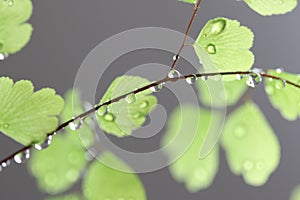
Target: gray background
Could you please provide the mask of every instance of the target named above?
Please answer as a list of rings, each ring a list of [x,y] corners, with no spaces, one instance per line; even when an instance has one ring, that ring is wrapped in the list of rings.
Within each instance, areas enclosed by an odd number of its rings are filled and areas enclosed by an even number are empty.
[[[14,80],[25,79],[32,79],[37,89],[48,86],[53,87],[61,94],[72,87],[77,70],[85,57],[97,44],[109,37],[122,31],[133,28],[147,26],[164,27],[184,32],[193,9],[191,5],[178,2],[174,0],[133,0],[113,1],[69,0],[61,1],[57,0],[45,1],[34,1],[34,12],[30,21],[33,25],[34,29],[31,41],[22,51],[0,63],[0,76],[11,76]],[[213,185],[207,190],[192,194],[188,193],[183,186],[173,181],[167,169],[140,175],[146,189],[148,199],[174,199],[178,200],[187,199],[241,199],[245,200],[260,199],[288,199],[290,192],[294,186],[300,182],[299,142],[300,137],[298,121],[294,122],[287,122],[271,107],[261,86],[254,91],[255,100],[262,108],[271,124],[278,135],[282,148],[282,156],[280,165],[267,184],[263,187],[256,188],[246,185],[241,177],[235,176],[229,171],[222,152],[220,170]],[[256,36],[253,50],[256,55],[256,65],[267,68],[284,67],[286,71],[299,73],[299,29],[300,7],[292,13],[284,16],[268,17],[262,17],[254,13],[242,2],[237,2],[233,0],[204,0],[201,8],[190,34],[190,36],[195,38],[207,20],[219,16],[235,18],[252,29]],[[1,199],[43,199],[44,195],[38,191],[34,179],[28,174],[25,166],[12,166],[0,173],[0,193]],[[137,64],[149,62],[171,63],[170,55],[162,53],[148,51],[131,55],[122,61],[122,66],[133,66]],[[0,134],[0,158],[3,158],[21,146],[4,136]],[[99,93],[99,98],[112,79],[126,70],[113,68],[109,72]],[[168,94],[159,93],[161,104],[167,103]],[[155,138],[149,145],[154,147],[158,146],[159,138]],[[165,106],[170,109],[170,104]]]

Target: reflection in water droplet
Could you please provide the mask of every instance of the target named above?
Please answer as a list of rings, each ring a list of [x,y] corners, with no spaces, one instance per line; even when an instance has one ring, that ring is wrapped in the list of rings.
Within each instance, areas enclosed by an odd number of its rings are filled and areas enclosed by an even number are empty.
[[[280,80],[276,80],[275,85],[275,86],[277,89],[281,89],[285,87],[286,85],[286,80],[282,79],[278,79]]]
[[[211,44],[209,44],[206,49],[209,54],[216,54],[216,49],[215,45]]]
[[[168,76],[170,78],[176,78],[180,77],[180,75],[179,71],[173,69],[169,71]]]
[[[163,86],[163,84],[159,84],[154,86],[153,85],[150,89],[154,92],[158,92],[161,91],[161,90]]]
[[[7,160],[7,161],[1,163],[2,168],[6,168],[7,167],[11,164],[11,160]]]
[[[246,84],[250,87],[256,88],[254,87],[256,87],[262,82],[262,78],[260,74],[255,72],[253,72],[247,76]]]
[[[243,139],[246,135],[246,130],[244,125],[239,125],[235,127],[234,132],[234,136],[238,139]]]
[[[31,150],[27,149],[23,152],[21,152],[15,155],[14,157],[14,161],[18,164],[22,164],[26,162],[30,157],[30,151]]]
[[[266,85],[265,88],[266,93],[269,95],[273,95],[274,94],[274,90],[273,86],[269,85]]]
[[[105,116],[103,115],[107,114],[108,110],[108,107],[105,105],[103,106],[102,106],[97,110],[97,114],[100,116]]]
[[[216,19],[212,25],[211,32],[213,34],[218,34],[220,33],[225,29],[226,25],[226,21],[223,19],[218,19],[217,21]]]
[[[245,76],[242,74],[237,74],[236,77],[237,80],[242,80]]]
[[[43,150],[47,148],[48,148],[52,141],[52,136],[50,135],[48,135],[44,142],[40,143],[34,145],[35,149],[39,150]]]
[[[139,107],[143,109],[144,108],[148,107],[148,103],[149,104],[147,101],[143,101],[140,105]]]
[[[113,122],[115,117],[114,116],[113,114],[109,113],[107,113],[104,117],[105,120],[111,122]]]
[[[82,127],[83,123],[84,123],[82,118],[78,118],[76,119],[72,122],[70,122],[69,126],[71,130],[74,130],[72,131],[78,130]]]
[[[249,171],[253,169],[254,167],[254,163],[252,161],[248,160],[243,163],[243,168],[245,171]]]
[[[133,93],[129,94],[128,94],[125,99],[128,104],[131,104],[135,102],[136,100],[136,95]]]
[[[189,84],[195,84],[197,80],[198,79],[196,75],[192,75],[192,76],[186,78],[186,82]]]
[[[277,74],[280,74],[285,71],[284,70],[283,68],[277,68],[276,71]]]

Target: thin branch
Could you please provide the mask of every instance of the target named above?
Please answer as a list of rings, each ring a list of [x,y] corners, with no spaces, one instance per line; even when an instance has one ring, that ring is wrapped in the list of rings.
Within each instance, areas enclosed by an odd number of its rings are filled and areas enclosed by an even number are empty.
[[[254,72],[250,71],[236,71],[234,72],[221,72],[203,73],[195,74],[183,75],[179,77],[175,78],[171,78],[167,77],[157,81],[153,82],[152,83],[122,95],[118,97],[108,101],[102,104],[95,105],[95,107],[79,115],[74,117],[58,126],[54,131],[48,134],[48,136],[52,136],[54,135],[68,126],[68,125],[76,120],[81,119],[88,117],[99,109],[104,106],[107,106],[113,103],[119,102],[120,100],[125,99],[127,95],[132,94],[137,94],[142,92],[155,86],[166,83],[167,82],[176,82],[176,81],[196,76],[197,77],[211,77],[215,76],[240,75],[248,75]],[[13,160],[14,156],[27,150],[33,148],[35,144],[31,144],[22,148],[4,159],[0,162],[0,164],[5,163],[7,163]],[[297,88],[300,89],[300,85],[297,84],[288,80],[285,80],[277,76],[266,74],[268,73],[261,72],[263,73],[258,73],[262,76],[260,77],[271,78],[277,80],[283,80],[288,84]]]
[[[194,20],[197,14],[198,9],[199,10],[202,0],[198,0],[194,7],[194,11],[191,18],[186,30],[184,38],[181,46],[178,52],[175,57],[171,66],[171,69],[174,69],[175,65],[177,62],[182,51],[186,44],[187,36],[188,38],[189,32],[190,30]]]

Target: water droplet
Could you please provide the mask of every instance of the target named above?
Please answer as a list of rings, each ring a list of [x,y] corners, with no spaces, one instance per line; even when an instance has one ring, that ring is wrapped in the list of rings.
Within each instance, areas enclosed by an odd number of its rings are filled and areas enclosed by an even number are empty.
[[[131,104],[135,102],[136,100],[136,95],[133,93],[129,94],[128,94],[125,99],[128,104]]]
[[[177,60],[175,59],[179,60],[180,58],[180,57],[179,55],[177,59],[177,55],[174,55],[173,57],[173,61]]]
[[[9,0],[8,2],[8,6],[13,6],[14,4],[14,0]]]
[[[198,79],[196,75],[192,75],[192,76],[186,78],[186,82],[189,84],[195,84],[197,80]]]
[[[105,120],[111,122],[113,122],[115,117],[114,116],[113,114],[109,113],[107,113],[104,117]]]
[[[44,142],[35,144],[34,146],[35,148],[36,149],[40,151],[40,150],[44,150],[44,149],[48,148],[52,141],[52,135],[48,135]]]
[[[103,116],[108,113],[108,106],[104,105],[102,106],[97,110],[97,114],[100,116]]]
[[[69,125],[70,129],[74,131],[77,130],[78,130],[82,127],[83,123],[84,123],[82,118],[77,118],[76,120],[73,116],[74,121],[69,123]]]
[[[204,35],[201,37],[205,38],[209,35],[205,34],[202,34]]]
[[[0,54],[0,61],[3,61],[5,59],[5,55],[1,53]]]
[[[245,77],[244,74],[237,74],[236,77],[237,80],[241,80]]]
[[[213,34],[218,34],[220,33],[225,29],[226,25],[226,21],[223,19],[218,19],[217,21],[216,19],[212,25],[211,32]]]
[[[9,124],[7,123],[6,123],[2,126],[6,129],[9,128]]]
[[[253,87],[254,88],[258,86],[262,81],[262,78],[260,74],[255,72],[250,72],[252,73],[248,75],[247,78],[246,83],[249,87]]]
[[[278,68],[275,70],[277,74],[281,74],[283,71],[284,73],[284,69],[282,68]]]
[[[7,167],[11,164],[11,160],[7,160],[7,161],[1,163],[2,168],[6,168]]]
[[[208,76],[201,76],[201,78],[203,81],[207,81],[208,80]]]
[[[131,116],[135,119],[137,119],[143,116],[142,113],[138,112],[132,115],[134,116]]]
[[[249,171],[253,169],[254,167],[254,163],[252,161],[248,160],[243,163],[243,168],[245,171]]]
[[[234,136],[238,139],[243,139],[246,135],[246,130],[244,126],[245,125],[239,125],[235,127],[234,132]]]
[[[281,89],[285,87],[286,85],[286,80],[282,79],[278,79],[280,80],[276,80],[275,85],[275,86],[277,89]]]
[[[154,92],[158,92],[161,91],[161,90],[163,86],[163,84],[159,84],[154,86],[153,85],[150,89]]]
[[[209,44],[206,49],[209,54],[216,54],[216,49],[215,45],[211,44]]]
[[[30,151],[31,150],[27,149],[24,151],[19,153],[14,156],[14,160],[17,164],[21,164],[26,162],[30,157]]]
[[[143,109],[144,108],[148,107],[148,103],[149,105],[148,101],[143,101],[140,105],[139,107]]]
[[[269,85],[266,85],[265,88],[266,93],[269,95],[273,95],[274,94],[274,90],[273,86]]]
[[[180,75],[179,71],[173,69],[169,71],[168,76],[170,78],[176,78],[180,77]]]

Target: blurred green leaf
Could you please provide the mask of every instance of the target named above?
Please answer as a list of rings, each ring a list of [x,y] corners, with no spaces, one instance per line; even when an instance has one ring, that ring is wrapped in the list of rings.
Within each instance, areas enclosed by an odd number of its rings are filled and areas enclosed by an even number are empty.
[[[214,131],[215,125],[212,120],[212,114],[211,112],[192,105],[183,105],[180,107],[176,108],[169,119],[167,132],[164,136],[162,142],[162,146],[166,147],[165,151],[170,161],[176,160],[169,168],[172,175],[178,182],[183,182],[188,190],[192,192],[196,192],[199,190],[207,188],[211,185],[218,170],[219,160],[218,144],[208,156],[203,159],[199,159],[199,154],[205,138],[210,131]],[[180,154],[182,156],[177,160],[177,159]]]
[[[49,88],[45,88],[35,92],[33,90],[34,88],[31,82],[26,80],[21,80],[15,83],[11,79],[3,76],[0,80],[0,131],[23,145],[27,145],[44,140],[49,132],[54,131],[58,124],[58,116],[63,108],[64,102],[62,98],[58,95],[56,95],[54,90]]]
[[[57,197],[48,198],[45,200],[81,200],[80,196],[76,194],[70,194],[66,195]]]
[[[245,3],[249,5],[248,6],[256,12],[264,16],[277,15],[281,14],[285,14],[293,10],[297,5],[297,0],[244,0]]]
[[[6,53],[10,54],[15,53],[25,46],[29,42],[32,31],[32,26],[26,22],[30,18],[32,11],[32,4],[31,0],[2,0],[0,3],[0,53]]]
[[[91,166],[86,176],[83,185],[84,194],[87,200],[96,200],[119,199],[128,199],[145,200],[146,196],[143,185],[136,174],[127,173],[113,169],[105,165],[98,161],[94,161]],[[129,167],[125,163],[109,152],[105,152],[100,158],[107,163],[112,163],[124,169],[131,171]]]
[[[38,185],[41,190],[51,194],[56,194],[64,191],[70,188],[79,179],[81,174],[87,163],[85,155],[86,150],[83,146],[83,144],[88,146],[92,144],[93,135],[88,126],[85,123],[77,133],[68,128],[66,128],[63,134],[56,135],[53,139],[52,144],[46,149],[42,151],[32,153],[32,157],[29,163],[29,169],[33,175],[37,180]],[[77,91],[68,91],[65,96],[65,107],[62,113],[62,119],[70,119],[73,115],[74,112],[82,112],[81,104],[79,94]]]
[[[244,26],[241,26],[238,21],[220,17],[208,21],[202,30],[193,46],[206,71],[242,71],[249,70],[252,66],[254,62],[254,57],[253,53],[248,49],[252,48],[254,36],[250,29]]]
[[[226,153],[227,161],[232,172],[237,175],[242,175],[246,183],[253,186],[260,186],[266,183],[269,177],[275,170],[278,166],[280,159],[280,145],[276,135],[266,120],[260,109],[253,103],[246,103],[231,114],[230,114],[226,123],[225,122],[224,130],[221,141],[222,141],[222,145]]]
[[[295,187],[292,192],[290,198],[290,200],[300,200],[300,185],[299,185]]]
[[[244,82],[244,81],[237,80],[229,81],[223,81],[219,80],[219,81],[211,79],[209,79],[205,81],[198,81],[197,87],[198,87],[199,94],[199,98],[203,104],[207,106],[218,107],[223,107],[235,105],[240,99],[246,91],[248,87],[247,86]]]
[[[109,112],[103,115],[98,113],[96,116],[102,129],[108,133],[112,134],[116,136],[121,137],[131,135],[132,131],[138,129],[146,120],[145,115],[149,114],[155,107],[157,100],[155,96],[151,95],[152,91],[149,89],[135,95],[133,94],[129,95],[127,99],[123,99],[116,103],[114,103],[108,106]],[[149,81],[143,78],[136,76],[122,76],[115,79],[106,92],[102,99],[100,103],[103,103],[109,100],[125,94],[143,86],[149,84]],[[129,99],[132,103],[126,102]],[[104,113],[101,109],[99,111]]]
[[[273,70],[268,70],[268,74],[280,77],[283,80],[280,80],[266,79],[265,84],[265,90],[268,95],[270,101],[275,109],[279,110],[281,114],[285,119],[290,120],[296,120],[300,115],[300,89],[285,83],[285,79],[293,82],[297,84],[299,84],[300,79],[299,75],[282,72],[280,71],[282,70],[277,70],[277,72]]]

